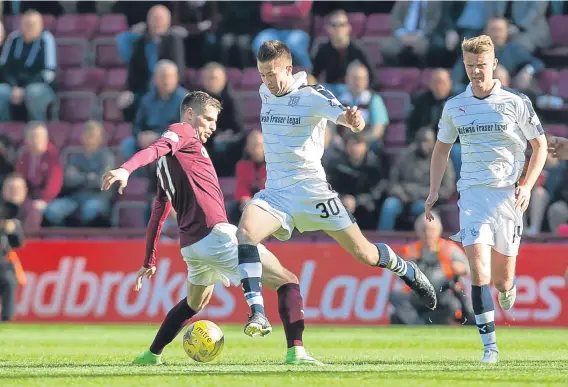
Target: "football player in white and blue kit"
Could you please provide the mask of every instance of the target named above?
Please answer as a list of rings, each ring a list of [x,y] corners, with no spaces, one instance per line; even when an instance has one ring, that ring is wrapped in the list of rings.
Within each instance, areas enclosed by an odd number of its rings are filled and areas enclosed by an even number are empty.
[[[547,143],[543,129],[530,101],[525,95],[502,85],[492,76],[497,64],[493,42],[489,36],[484,35],[464,40],[462,47],[465,69],[471,82],[465,91],[446,102],[439,124],[438,138],[431,162],[430,194],[426,201],[426,217],[432,221],[431,209],[438,197],[438,192],[452,145],[459,136],[461,147],[462,166],[460,179],[457,184],[460,197],[458,204],[460,211],[460,233],[454,237],[461,240],[470,264],[472,281],[472,301],[476,322],[484,347],[481,363],[496,363],[498,359],[494,319],[494,305],[489,285],[492,280],[499,293],[498,300],[503,310],[508,310],[513,306],[516,297],[515,266],[523,228],[522,214],[528,207],[531,191],[544,166],[547,156]],[[533,150],[525,177],[521,178],[525,161],[528,140]]]
[[[332,237],[357,260],[365,264],[388,269],[394,272],[420,296],[428,307],[433,309],[436,305],[436,294],[431,284],[414,263],[402,260],[385,244],[373,244],[364,237],[354,219],[342,204],[337,193],[329,186],[321,161],[323,155],[326,125],[328,120],[348,127],[357,132],[364,129],[365,123],[357,107],[343,107],[333,94],[320,85],[308,86],[306,72],[292,73],[292,58],[288,47],[280,41],[268,41],[261,46],[257,55],[258,68],[263,82],[259,91],[262,104],[260,115],[261,120],[267,169],[267,181],[264,189],[257,193],[245,207],[237,232],[241,280],[246,299],[251,308],[251,315],[245,327],[245,333],[252,336],[269,334],[271,327],[265,316],[262,296],[260,287],[261,268],[257,245],[272,234],[281,241],[289,239],[295,227],[299,232],[322,230]]]

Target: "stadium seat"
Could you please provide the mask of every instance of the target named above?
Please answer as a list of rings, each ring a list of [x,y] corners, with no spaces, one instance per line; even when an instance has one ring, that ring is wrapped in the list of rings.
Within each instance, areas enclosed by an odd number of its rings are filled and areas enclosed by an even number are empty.
[[[363,48],[365,52],[368,56],[374,68],[378,68],[382,63],[382,58],[379,45],[379,40],[375,38],[367,39],[369,38],[364,38],[357,41]]]
[[[540,87],[544,93],[549,94],[556,95],[558,91],[558,85],[557,85],[559,78],[559,74],[556,70],[550,69],[543,69],[538,76],[538,81]]]
[[[568,99],[568,70],[564,70],[559,72],[558,83],[558,96],[559,96],[565,99]]]
[[[548,21],[550,26],[551,38],[553,45],[560,46],[568,46],[568,15],[554,15],[549,17]]]
[[[14,16],[4,16],[4,26],[6,34],[8,34],[13,31],[20,29],[21,15]],[[53,32],[55,28],[56,19],[53,15],[45,14],[42,16],[44,27],[44,29]]]
[[[379,87],[380,91],[406,91],[407,93],[411,93],[418,87],[420,78],[420,70],[416,68],[403,68],[386,67],[378,69]]]
[[[90,91],[97,93],[101,88],[105,80],[105,74],[104,70],[96,68],[88,68],[83,67],[79,68],[70,68],[63,72],[63,78],[62,87],[64,91]]]
[[[57,63],[59,68],[80,67],[84,66],[89,44],[88,44],[87,40],[78,38],[56,38],[57,54]]]
[[[58,121],[60,122],[51,122],[47,124],[47,127],[51,143],[57,148],[61,150],[68,145],[68,143],[70,132],[70,124],[66,122]]]
[[[95,116],[95,109],[97,106],[97,101],[96,94],[91,92],[77,91],[72,92],[63,92],[58,95],[60,110],[59,108],[61,121],[76,122],[82,122],[91,119]]]
[[[258,128],[260,124],[260,117],[261,101],[258,92],[237,92],[236,95],[236,99],[240,109],[243,114],[245,123],[250,124]]]
[[[118,197],[118,200],[122,201],[137,200],[142,201],[148,199],[148,194],[149,180],[144,177],[136,177],[134,176],[129,178],[127,187],[124,189],[123,194]]]
[[[145,217],[146,217],[147,201],[130,201],[128,202],[119,202],[114,206],[111,221],[112,227],[131,228],[142,228],[146,226]]]
[[[1,133],[7,135],[15,145],[20,145],[23,140],[25,124],[20,122],[9,122],[5,123],[2,123],[2,129]]]
[[[101,17],[98,28],[96,31],[96,37],[108,37],[113,38],[117,35],[123,32],[128,30],[128,25],[126,17],[122,14],[108,14]]]
[[[567,137],[568,135],[568,128],[566,125],[560,124],[543,124],[544,129],[546,133],[555,136],[563,137]]]
[[[242,73],[240,69],[236,68],[226,68],[227,79],[229,84],[234,88],[232,89],[239,89],[242,76]]]
[[[406,144],[406,128],[404,123],[394,123],[388,125],[386,129],[384,137],[384,141],[386,146],[401,146]]]
[[[325,16],[315,15],[313,18],[313,37],[314,39],[321,36],[327,36],[327,32],[325,30]]]
[[[119,94],[118,92],[105,92],[100,94],[100,98],[102,109],[102,116],[104,121],[116,122],[120,122],[124,121],[122,110],[117,106],[116,100]]]
[[[352,31],[351,36],[356,39],[362,36],[365,30],[366,26],[366,20],[367,18],[365,14],[360,12],[348,13],[348,19],[351,25]]]
[[[114,68],[121,67],[125,65],[121,60],[118,53],[118,49],[116,45],[115,39],[111,38],[100,38],[93,41],[94,50],[95,58],[95,63],[97,67],[107,68]]]
[[[388,112],[389,118],[392,123],[399,121],[403,121],[406,117],[407,113],[410,108],[410,97],[408,93],[401,91],[386,91],[379,93],[383,100]]]
[[[132,136],[132,124],[130,123],[123,122],[121,123],[116,124],[114,131],[109,143],[110,146],[119,146],[123,139]]]
[[[418,90],[424,90],[429,89],[429,85],[434,71],[435,71],[435,69],[428,68],[424,69],[423,69],[420,75],[420,78],[419,83],[417,87]]]
[[[103,86],[103,91],[123,91],[127,89],[127,70],[123,68],[116,68],[112,69],[109,69],[106,74],[106,81]]]
[[[70,37],[92,39],[95,31],[97,28],[99,23],[99,19],[97,15],[89,14],[64,14],[58,18],[55,27],[55,35],[58,37]]]
[[[390,20],[390,14],[372,14],[367,17],[366,22],[366,27],[363,36],[370,37],[387,37],[391,35]]]
[[[258,91],[259,88],[262,82],[260,75],[256,68],[244,68],[240,88],[242,90],[253,90]]]

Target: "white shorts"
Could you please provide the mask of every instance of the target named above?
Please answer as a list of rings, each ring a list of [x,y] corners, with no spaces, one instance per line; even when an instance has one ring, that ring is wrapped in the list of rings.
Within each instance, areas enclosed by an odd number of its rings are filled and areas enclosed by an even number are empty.
[[[356,222],[355,218],[343,205],[336,192],[332,190],[329,184],[323,181],[302,182],[284,190],[266,189],[260,191],[246,204],[258,206],[276,217],[281,222],[281,228],[273,234],[280,241],[289,240],[295,227],[299,232],[312,231],[336,231],[344,229]]]
[[[226,287],[231,285],[240,286],[240,277],[238,267],[238,245],[236,237],[237,226],[226,223],[221,223],[216,225],[206,237],[191,245],[182,248],[181,253],[188,269],[188,280],[191,284],[206,286],[212,285],[218,282],[222,282]],[[261,255],[267,251],[263,245],[259,244],[258,247]]]
[[[484,244],[492,246],[494,250],[507,256],[517,256],[519,249],[523,228],[522,212],[515,209],[515,186],[505,188],[473,187],[460,192],[460,197],[458,204],[460,211],[460,238],[463,246],[468,246],[474,244]]]

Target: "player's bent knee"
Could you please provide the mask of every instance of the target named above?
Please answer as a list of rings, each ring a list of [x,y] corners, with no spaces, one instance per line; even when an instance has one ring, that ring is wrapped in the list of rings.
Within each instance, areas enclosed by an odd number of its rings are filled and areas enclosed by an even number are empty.
[[[259,242],[255,243],[254,242],[252,237],[252,233],[250,229],[246,223],[244,224],[240,224],[236,232],[236,237],[239,244],[251,244],[255,245]]]

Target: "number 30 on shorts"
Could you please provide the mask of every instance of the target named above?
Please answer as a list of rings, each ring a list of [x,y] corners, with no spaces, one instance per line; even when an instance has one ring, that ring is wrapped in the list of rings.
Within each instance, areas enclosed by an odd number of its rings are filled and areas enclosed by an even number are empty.
[[[316,205],[316,208],[322,212],[323,213],[319,216],[322,218],[327,218],[331,215],[330,214],[335,216],[339,214],[340,213],[340,209],[338,204],[335,198],[330,199],[326,201],[328,202],[321,202]]]

